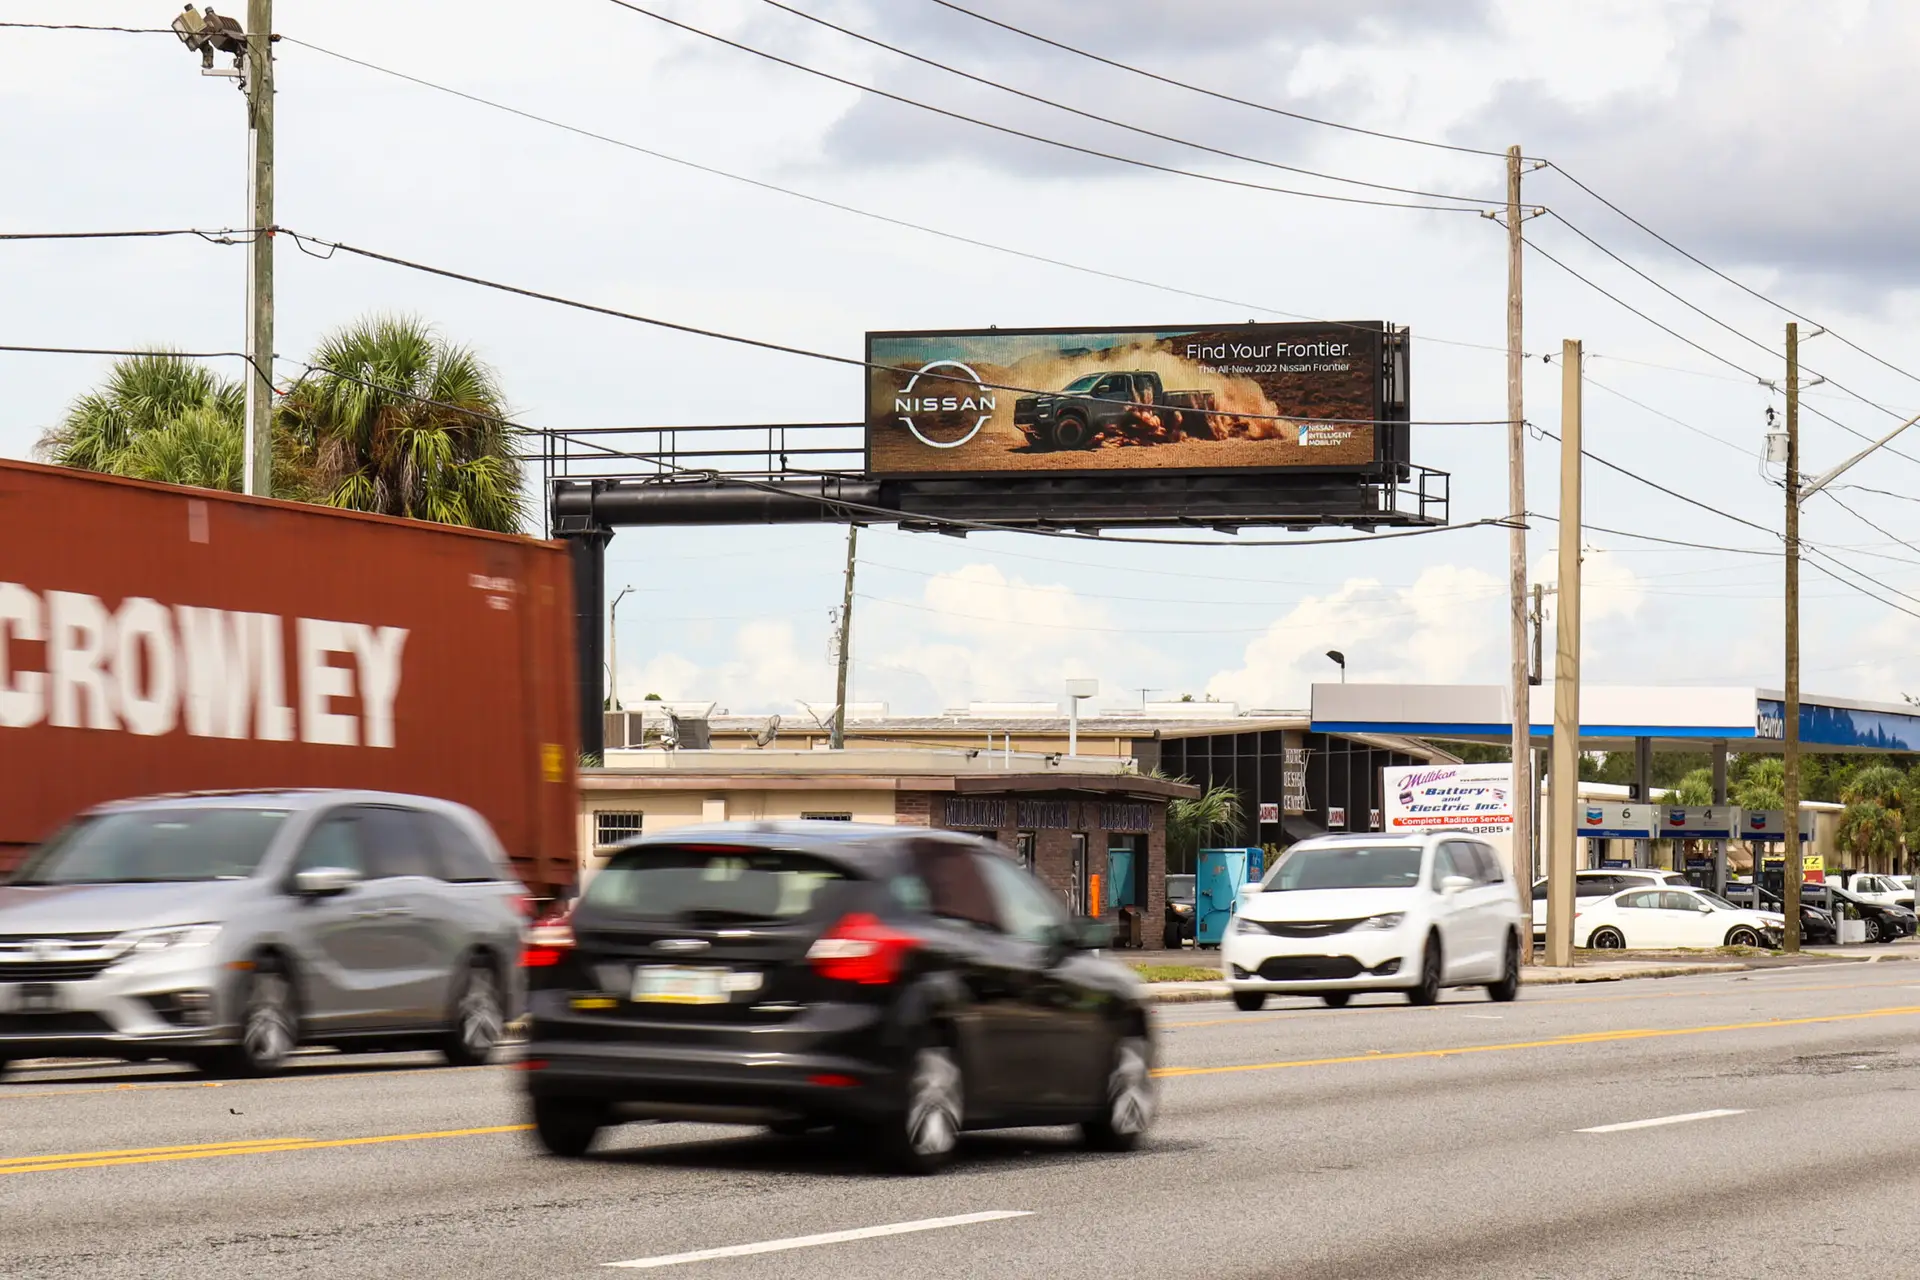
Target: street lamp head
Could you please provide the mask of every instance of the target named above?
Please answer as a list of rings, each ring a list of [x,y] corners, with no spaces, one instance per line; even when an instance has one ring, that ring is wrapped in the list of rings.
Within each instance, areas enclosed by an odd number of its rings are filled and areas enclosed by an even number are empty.
[[[1328,650],[1325,656],[1344,669],[1346,662],[1345,656],[1342,652],[1335,650]]]
[[[210,6],[198,12],[189,4],[171,21],[172,28],[187,49],[200,53],[204,70],[212,70],[215,52],[232,53],[238,60],[246,50],[246,38],[242,24],[236,19],[217,14]]]

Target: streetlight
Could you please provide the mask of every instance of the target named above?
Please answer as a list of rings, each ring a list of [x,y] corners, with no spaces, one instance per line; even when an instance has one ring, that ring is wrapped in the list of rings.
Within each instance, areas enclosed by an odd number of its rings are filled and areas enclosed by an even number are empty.
[[[619,711],[623,709],[620,704],[617,683],[617,610],[621,601],[636,589],[629,583],[615,596],[609,609],[609,671],[610,701],[612,710]]]
[[[1339,666],[1341,675],[1341,683],[1345,684],[1346,668],[1346,659],[1342,652],[1335,650],[1328,650],[1325,656]]]
[[[245,28],[237,19],[216,13],[210,5],[197,12],[190,3],[172,20],[171,27],[188,50],[201,56],[201,74],[236,79],[247,105],[249,161],[248,309],[244,349],[249,366],[244,378],[243,493],[267,497],[271,491],[271,453],[273,329],[273,157],[272,0],[248,0],[248,20]],[[215,69],[215,52],[233,54],[233,69]]]

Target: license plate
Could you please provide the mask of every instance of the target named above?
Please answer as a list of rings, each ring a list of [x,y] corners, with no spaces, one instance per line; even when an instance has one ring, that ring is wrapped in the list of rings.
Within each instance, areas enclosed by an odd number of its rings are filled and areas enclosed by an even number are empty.
[[[25,983],[9,986],[0,986],[0,1009],[8,1009],[21,1013],[52,1013],[61,1011],[64,1006],[61,986],[51,983]]]
[[[730,995],[728,983],[730,972],[724,969],[657,966],[642,966],[635,969],[632,999],[637,1002],[685,1004],[711,1004],[728,1002]]]

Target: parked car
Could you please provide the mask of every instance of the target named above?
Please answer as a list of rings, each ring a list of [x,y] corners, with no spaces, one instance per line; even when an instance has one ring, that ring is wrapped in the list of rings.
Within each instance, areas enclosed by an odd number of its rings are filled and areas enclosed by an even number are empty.
[[[1816,905],[1803,889],[1800,911],[1802,940],[1813,945],[1825,945],[1837,942],[1838,934],[1835,919],[1828,910]],[[1724,898],[1743,909],[1756,909],[1754,886],[1749,882],[1729,882]],[[1757,909],[1776,914],[1783,913],[1784,904],[1778,895],[1764,888],[1759,891]],[[1805,888],[1818,888],[1812,884]]]
[[[1195,935],[1195,905],[1196,901],[1195,876],[1191,874],[1167,875],[1165,883],[1165,899],[1166,903],[1163,942],[1166,949],[1177,950],[1187,941],[1193,940]]]
[[[1711,948],[1722,946],[1778,947],[1784,928],[1784,918],[1777,913],[1745,909],[1710,891],[1669,885],[1656,889],[1632,889],[1590,905],[1576,914],[1573,928],[1575,946],[1603,949]]]
[[[1518,991],[1521,936],[1526,919],[1498,856],[1489,845],[1461,836],[1443,833],[1406,839],[1364,835],[1314,837],[1291,847],[1255,890],[1246,894],[1222,944],[1222,961],[1236,1005],[1247,1012],[1261,1008],[1269,994],[1313,994],[1335,1007],[1345,1006],[1355,991],[1401,990],[1413,1004],[1434,1004],[1444,986],[1484,985],[1494,1000],[1512,1000]]]
[[[1096,922],[1070,919],[1057,898],[1000,847],[980,838],[891,827],[799,822],[687,827],[627,843],[587,885],[567,927],[530,936],[523,962],[531,984],[525,1086],[538,1139],[554,1155],[582,1156],[602,1128],[630,1118],[764,1124],[783,1134],[828,1125],[853,1130],[889,1167],[924,1174],[947,1163],[963,1130],[1073,1122],[1095,1149],[1129,1149],[1154,1117],[1153,1035],[1140,984],[1130,968],[1098,954],[1109,932]]]
[[[1867,873],[1851,873],[1831,877],[1829,883],[1837,883],[1853,900],[1881,905],[1913,907],[1913,891],[1894,877]]]
[[[1684,874],[1649,868],[1580,870],[1576,872],[1576,913],[1588,906],[1631,888],[1673,885],[1685,887],[1688,883]],[[1546,929],[1547,897],[1548,881],[1543,877],[1534,882],[1532,914],[1535,941],[1544,940]]]
[[[1903,907],[1868,900],[1834,884],[1827,884],[1824,891],[1829,900],[1856,912],[1864,923],[1867,942],[1891,944],[1903,937],[1913,936],[1920,922],[1913,911]]]
[[[464,806],[418,797],[374,792],[266,791],[180,795],[114,803],[86,811],[38,849],[0,891],[0,1066],[31,1056],[174,1058],[211,1070],[250,1074],[272,1073],[301,1043],[360,1048],[436,1047],[455,1065],[484,1062],[520,1003],[518,953],[526,899],[485,819]]]

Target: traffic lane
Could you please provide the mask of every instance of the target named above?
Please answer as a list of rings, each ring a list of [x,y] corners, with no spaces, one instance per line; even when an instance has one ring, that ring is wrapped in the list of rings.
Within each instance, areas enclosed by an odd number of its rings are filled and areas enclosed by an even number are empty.
[[[202,1275],[238,1274],[258,1262],[253,1250],[270,1246],[277,1271],[309,1256],[320,1269],[350,1262],[353,1273],[543,1270],[970,1212],[1042,1206],[1043,1215],[1062,1219],[1033,1246],[1048,1254],[1063,1232],[1108,1261],[1131,1258],[1081,1230],[1107,1198],[1137,1204],[1142,1195],[1179,1203],[1183,1187],[1264,1187],[1282,1169],[1322,1176],[1351,1167],[1357,1150],[1404,1149],[1406,1160],[1441,1161],[1472,1148],[1491,1113],[1514,1112],[1516,1129],[1555,1134],[1604,1120],[1645,1117],[1647,1099],[1702,1088],[1709,1103],[1727,1091],[1662,1072],[1675,1056],[1620,1061],[1650,1046],[1614,1043],[1574,1046],[1575,1081],[1539,1072],[1541,1056],[1525,1052],[1173,1077],[1165,1085],[1166,1113],[1149,1149],[1134,1157],[1086,1157],[1058,1132],[988,1135],[968,1141],[967,1161],[933,1182],[872,1179],[855,1156],[829,1144],[793,1144],[688,1126],[630,1127],[616,1132],[609,1156],[579,1165],[536,1158],[518,1134],[0,1177],[22,1265],[72,1275],[65,1262],[112,1245],[140,1273],[163,1273],[184,1258]],[[392,1105],[409,1118],[436,1096],[458,1092],[469,1100],[472,1119],[514,1119],[517,1103],[509,1073],[444,1073],[459,1089],[432,1086],[442,1072],[366,1073],[371,1082],[342,1093],[339,1077],[257,1082],[259,1097],[292,1094],[321,1123],[367,1119]],[[1718,1071],[1793,1071],[1792,1059],[1837,1052],[1891,1052],[1883,1039],[1861,1037],[1869,1023],[1788,1025],[1754,1041]],[[831,1246],[924,1269],[939,1250],[986,1247],[975,1240],[988,1229],[1026,1240],[1026,1221],[959,1228],[966,1244],[902,1237]],[[170,1111],[196,1105],[187,1091],[109,1094],[48,1100],[67,1106],[151,1103]],[[807,1268],[797,1254],[699,1265]],[[20,1183],[45,1183],[38,1213]],[[1547,1105],[1584,1099],[1577,1116]],[[1179,1236],[1182,1224],[1168,1219],[1153,1229]],[[1840,1077],[1849,1090],[1865,1086],[1858,1073]],[[1205,1202],[1185,1206],[1203,1222]]]
[[[1290,1057],[1290,1047],[1309,1047],[1316,1058],[1452,1046],[1464,1038],[1491,1041],[1544,1038],[1633,1029],[1657,1030],[1687,1026],[1859,1012],[1891,1006],[1920,1005],[1920,971],[1903,976],[1897,968],[1849,966],[1847,972],[1791,970],[1524,990],[1517,1001],[1502,1004],[1460,991],[1433,1007],[1410,1007],[1401,996],[1383,996],[1342,1009],[1327,1008],[1316,999],[1295,998],[1266,1012],[1245,1013],[1224,1002],[1160,1007],[1157,1018],[1163,1062],[1187,1065],[1227,1065],[1241,1060],[1249,1044],[1265,1044]]]

